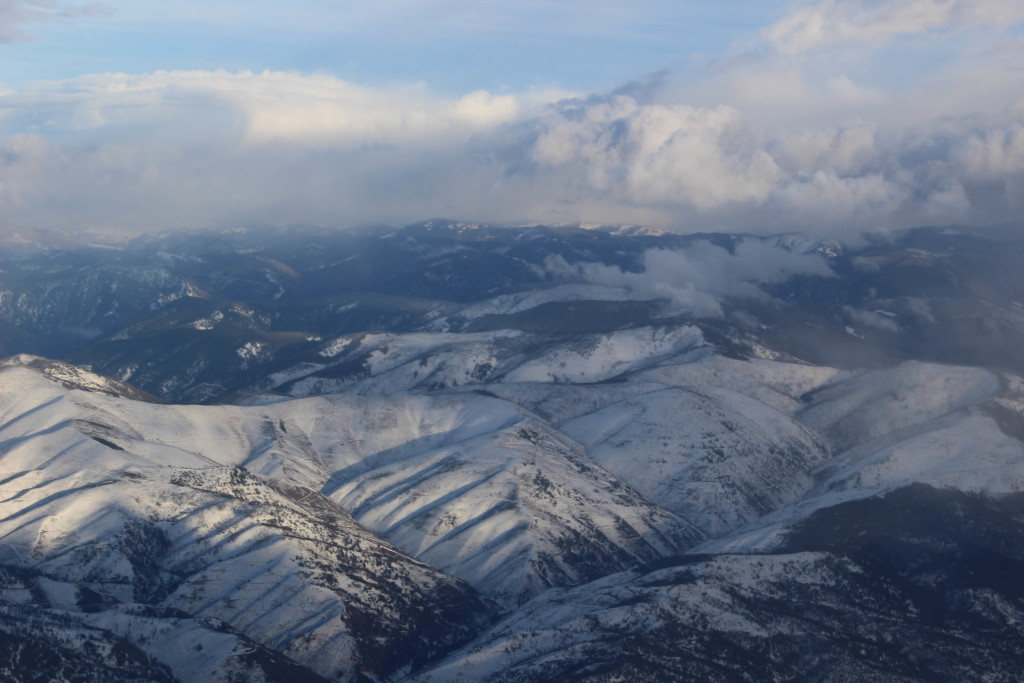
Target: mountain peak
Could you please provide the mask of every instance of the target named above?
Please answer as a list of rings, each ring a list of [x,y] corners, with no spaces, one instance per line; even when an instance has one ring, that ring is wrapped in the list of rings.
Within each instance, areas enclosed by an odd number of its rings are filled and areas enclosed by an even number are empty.
[[[11,367],[23,367],[35,370],[49,379],[69,389],[75,389],[151,403],[163,403],[161,399],[118,380],[94,373],[88,369],[62,361],[53,360],[29,354],[18,354],[0,360],[0,368]]]

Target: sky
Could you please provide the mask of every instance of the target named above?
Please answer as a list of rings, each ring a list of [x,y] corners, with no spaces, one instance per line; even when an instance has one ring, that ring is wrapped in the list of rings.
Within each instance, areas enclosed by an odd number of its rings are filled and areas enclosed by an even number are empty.
[[[636,224],[680,231],[802,232],[835,236],[916,226],[1021,223],[1024,207],[1024,0],[809,0],[801,2],[606,0],[381,0],[372,4],[322,0],[265,1],[121,0],[93,3],[57,0],[0,0],[0,234],[25,229],[115,233],[293,224],[336,226],[410,222],[438,217],[509,224]]]

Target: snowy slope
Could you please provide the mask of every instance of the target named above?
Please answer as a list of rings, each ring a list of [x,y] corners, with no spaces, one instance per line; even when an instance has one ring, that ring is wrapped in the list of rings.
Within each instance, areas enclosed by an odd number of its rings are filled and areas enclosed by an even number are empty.
[[[429,389],[483,382],[497,365],[504,350],[521,334],[511,330],[491,333],[465,334],[434,333],[392,334],[372,334],[341,337],[328,342],[319,353],[318,363],[283,371],[263,384],[262,388],[282,390],[293,396],[343,392],[383,395],[419,388]]]
[[[325,489],[343,508],[351,510],[359,521],[419,559],[461,578],[505,606],[515,605],[551,586],[572,585],[664,556],[679,554],[704,535],[672,514],[649,503],[632,488],[591,463],[579,446],[537,419],[523,418],[508,427],[420,452],[400,448],[336,473]],[[500,405],[498,400],[483,398],[476,401]]]
[[[561,425],[563,432],[583,443],[594,461],[629,482],[651,500],[690,521],[711,537],[718,536],[798,498],[812,487],[811,470],[828,459],[829,451],[815,434],[778,410],[729,389],[707,387],[702,389],[665,389],[625,400]]]
[[[837,450],[844,450],[869,440],[898,434],[902,430],[912,429],[958,409],[995,399],[1001,388],[999,377],[992,372],[979,368],[950,366],[908,361],[896,367],[860,373],[852,377],[839,379],[815,392],[811,397],[810,405],[799,413],[799,419],[825,436]]]
[[[658,361],[699,347],[704,341],[699,329],[691,326],[645,327],[589,336],[559,346],[535,359],[530,359],[506,373],[504,382],[518,382],[589,383],[603,381],[652,364]]]
[[[132,653],[100,660],[132,667],[142,679],[280,680],[281,666],[341,680],[353,675],[395,676],[427,666],[426,680],[486,676],[498,681],[597,674],[621,660],[625,678],[667,670],[678,676],[789,674],[819,665],[799,658],[758,670],[773,632],[792,633],[792,652],[804,651],[811,622],[764,615],[764,606],[808,593],[845,615],[827,643],[869,637],[850,625],[878,617],[910,629],[928,643],[927,625],[882,610],[889,584],[863,588],[866,613],[840,595],[869,571],[861,560],[842,561],[817,547],[791,546],[811,519],[846,505],[871,505],[918,482],[965,493],[1010,496],[1024,489],[1024,382],[1011,374],[910,362],[874,376],[789,362],[728,359],[699,346],[685,327],[672,340],[651,329],[590,336],[591,343],[516,361],[523,382],[499,371],[491,382],[419,394],[250,397],[243,406],[160,405],[134,400],[126,387],[77,368],[22,358],[0,367],[0,568],[13,574],[0,588],[0,623],[47,604],[33,627],[7,629],[30,641],[60,622],[71,631],[53,641],[68,667],[91,661],[72,634],[88,629],[100,651]],[[689,664],[648,655],[651,671],[628,657],[651,638],[677,638],[695,623],[705,624],[705,634],[685,647]],[[713,651],[723,639],[747,643],[743,661],[721,670]],[[398,349],[433,349],[437,335],[379,345],[381,362]],[[838,644],[828,660],[860,672],[884,652],[848,659]],[[493,614],[474,588],[506,616],[491,632],[479,632]],[[403,351],[381,366],[380,378],[409,364]],[[429,661],[477,638],[431,672]],[[544,359],[555,366],[530,381]],[[583,382],[559,382],[563,370]],[[916,658],[895,659],[909,671]],[[201,641],[206,655],[189,656]]]
[[[519,314],[545,304],[555,302],[588,301],[626,301],[637,297],[623,288],[578,284],[564,284],[548,288],[505,294],[463,307],[431,323],[429,328],[445,331],[485,316],[510,315]]]
[[[509,615],[470,644],[412,680],[421,681],[483,680],[508,683],[525,680],[745,680],[920,681],[925,680],[1016,681],[1024,665],[1024,600],[1017,577],[1024,568],[1024,532],[1019,521],[1024,505],[1022,498],[993,500],[919,486],[833,509],[809,517],[774,554],[691,556],[615,575],[575,588],[548,591]]]
[[[836,368],[784,362],[759,358],[738,360],[709,352],[697,362],[661,365],[637,374],[638,379],[682,388],[697,387],[716,387],[737,392],[774,408],[788,415],[793,415],[805,405],[800,399],[809,392],[844,375]]]
[[[153,431],[176,435],[178,443],[144,443],[140,433],[124,422],[107,425],[113,415],[131,413],[128,400],[64,390],[28,368],[0,370],[0,422],[4,425],[0,465],[7,474],[0,486],[0,558],[66,586],[69,596],[96,595],[99,604],[117,606],[143,605],[176,611],[193,619],[221,620],[250,639],[328,677],[384,674],[424,661],[470,635],[489,615],[487,608],[465,584],[413,560],[360,527],[351,517],[315,490],[282,481],[261,478],[229,463],[240,456],[242,442],[230,437],[229,411],[191,416],[170,406],[148,406],[149,424],[160,425]],[[190,639],[184,638],[151,655],[171,667]],[[428,620],[439,628],[428,636],[416,626]],[[192,451],[181,445],[192,438],[200,445]]]
[[[1016,377],[975,368],[909,362],[883,371],[841,375],[807,396],[808,403],[796,416],[817,429],[833,446],[834,456],[813,470],[814,484],[800,499],[738,529],[736,533],[704,544],[697,549],[702,552],[763,550],[778,546],[787,530],[817,510],[886,493],[916,483],[979,494],[1006,495],[1024,491],[1024,407],[1024,387]]]
[[[28,492],[10,503],[14,509],[35,499],[65,498],[68,485],[77,492],[144,473],[145,487],[183,486],[197,476],[150,475],[150,471],[224,472],[241,467],[269,485],[280,482],[328,494],[361,523],[411,554],[465,580],[503,604],[517,604],[551,585],[571,585],[660,557],[677,554],[704,537],[697,529],[670,513],[651,504],[628,485],[590,462],[579,445],[507,401],[473,393],[388,397],[328,396],[286,401],[271,398],[246,406],[156,406],[92,393],[68,392],[25,367],[10,367],[0,374],[0,419],[6,444],[3,463]],[[66,503],[83,506],[75,515],[92,520],[96,534],[112,533],[126,522],[108,509],[106,493],[96,497],[96,511],[72,495]],[[28,552],[36,543],[32,525],[4,539],[7,544],[21,542],[17,552]],[[177,493],[184,506],[205,506],[201,499]],[[159,507],[131,513],[151,520]]]
[[[656,327],[647,326],[599,334],[578,334],[568,339],[511,330],[459,334],[453,333],[362,334],[340,337],[325,343],[315,359],[272,373],[254,387],[259,390],[273,390],[297,397],[330,393],[343,393],[385,396],[409,391],[422,392],[496,382],[592,383],[610,379],[698,349],[704,344],[700,331],[692,325]]]

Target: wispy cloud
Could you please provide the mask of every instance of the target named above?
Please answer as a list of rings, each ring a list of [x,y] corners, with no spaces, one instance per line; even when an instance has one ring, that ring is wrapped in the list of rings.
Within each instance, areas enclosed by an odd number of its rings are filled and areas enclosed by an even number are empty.
[[[55,0],[0,0],[0,43],[14,42],[32,40],[33,36],[22,27],[28,24],[67,21],[75,18],[88,17],[108,16],[113,12],[107,4],[87,3],[68,3]]]
[[[110,134],[131,136],[148,127],[183,127],[210,135],[227,114],[234,114],[230,134],[239,134],[249,143],[279,142],[339,146],[361,146],[454,137],[464,138],[480,130],[516,120],[521,106],[535,99],[559,97],[554,93],[539,93],[527,98],[476,91],[454,100],[432,95],[421,86],[374,89],[355,85],[330,76],[279,72],[189,72],[158,72],[144,75],[106,74],[40,84],[26,92],[8,93],[0,102],[11,126],[36,124],[58,136],[71,131],[95,130],[102,136]]]
[[[1024,4],[1016,0],[811,0],[797,5],[781,19],[764,29],[763,35],[774,48],[783,53],[793,54],[842,44],[881,43],[902,35],[913,35],[935,30],[983,26],[1005,26],[1024,21]]]

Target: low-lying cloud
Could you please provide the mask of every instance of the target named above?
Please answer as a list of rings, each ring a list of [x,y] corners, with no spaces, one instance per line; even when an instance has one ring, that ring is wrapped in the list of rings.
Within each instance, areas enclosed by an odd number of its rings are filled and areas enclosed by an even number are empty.
[[[769,298],[761,286],[780,283],[796,275],[833,276],[833,272],[824,258],[815,252],[803,253],[756,239],[747,239],[737,243],[732,251],[701,240],[685,250],[652,249],[644,252],[641,263],[642,270],[636,272],[598,263],[568,263],[561,256],[549,257],[545,264],[549,273],[556,278],[627,290],[636,299],[664,299],[670,301],[673,311],[687,313],[701,317],[722,317],[721,298],[726,297],[757,299]]]

